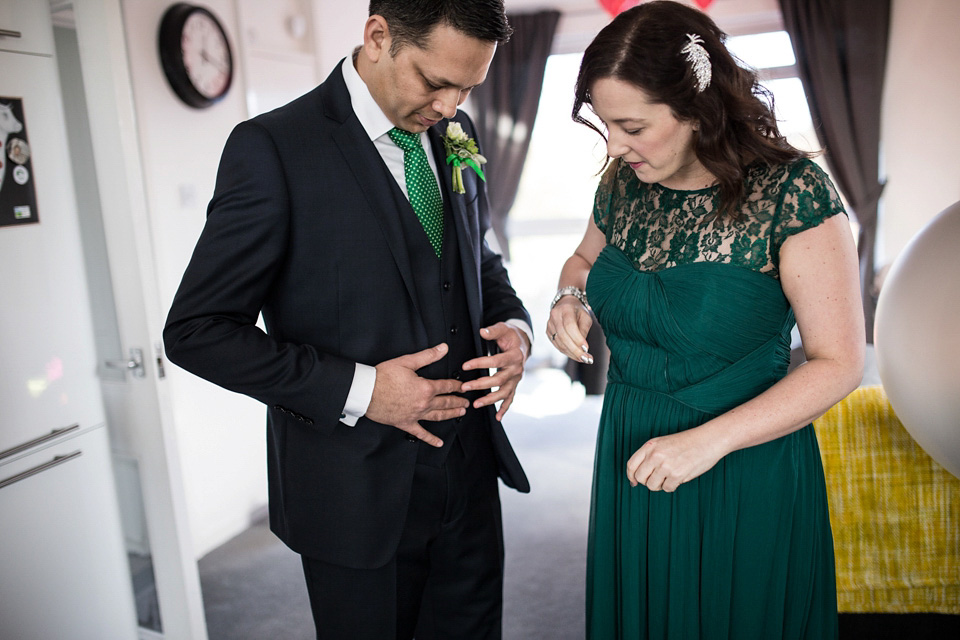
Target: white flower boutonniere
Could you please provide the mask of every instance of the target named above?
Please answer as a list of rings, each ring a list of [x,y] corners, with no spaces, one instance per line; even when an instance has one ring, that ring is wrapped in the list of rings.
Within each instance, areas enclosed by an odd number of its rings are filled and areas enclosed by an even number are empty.
[[[486,181],[485,176],[480,166],[487,162],[486,158],[478,152],[478,147],[476,141],[466,135],[460,123],[450,121],[443,139],[446,155],[446,163],[453,166],[453,188],[455,192],[461,194],[465,193],[462,177],[462,169],[465,164],[475,171],[482,181]]]

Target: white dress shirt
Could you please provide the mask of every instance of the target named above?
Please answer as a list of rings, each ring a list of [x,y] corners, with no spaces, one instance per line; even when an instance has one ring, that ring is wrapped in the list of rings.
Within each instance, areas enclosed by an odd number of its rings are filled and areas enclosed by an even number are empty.
[[[351,102],[352,107],[361,125],[383,159],[388,169],[405,195],[409,199],[405,180],[403,151],[389,138],[388,133],[394,126],[382,111],[353,65],[353,55],[346,57],[342,64],[342,73]],[[359,418],[365,414],[371,401],[376,378],[376,367],[357,363],[353,381],[344,406],[341,421],[350,426],[354,426]],[[424,131],[419,135],[430,166],[436,178],[437,168],[429,138]],[[512,319],[505,322],[519,329],[525,333],[532,345],[532,330],[524,320]]]

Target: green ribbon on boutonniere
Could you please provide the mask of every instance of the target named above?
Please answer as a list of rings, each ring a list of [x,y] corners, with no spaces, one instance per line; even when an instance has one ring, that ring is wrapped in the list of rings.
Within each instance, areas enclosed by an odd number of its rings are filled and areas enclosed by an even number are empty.
[[[462,177],[462,168],[466,166],[473,169],[484,183],[486,179],[480,166],[488,161],[480,154],[475,140],[467,136],[459,122],[449,122],[444,138],[442,138],[447,156],[446,160],[447,164],[452,166],[453,189],[457,193],[461,194],[465,193]]]

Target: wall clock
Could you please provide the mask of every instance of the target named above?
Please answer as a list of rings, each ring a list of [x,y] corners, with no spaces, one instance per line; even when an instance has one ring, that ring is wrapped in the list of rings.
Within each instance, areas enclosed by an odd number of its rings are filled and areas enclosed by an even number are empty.
[[[158,46],[163,71],[172,89],[183,102],[194,108],[207,108],[223,97],[229,90],[233,77],[233,56],[225,30],[216,16],[203,7],[186,3],[177,3],[170,6],[163,15],[159,29]]]

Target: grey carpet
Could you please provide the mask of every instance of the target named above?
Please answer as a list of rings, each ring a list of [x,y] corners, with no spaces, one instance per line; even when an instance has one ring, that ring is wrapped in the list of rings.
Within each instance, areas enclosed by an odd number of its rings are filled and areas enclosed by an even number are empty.
[[[593,450],[601,398],[588,396],[584,401],[580,385],[571,386],[565,375],[554,369],[528,373],[504,425],[531,481],[532,493],[524,495],[502,488],[506,558],[504,593],[504,640],[568,640],[584,638],[584,581],[587,523]],[[315,637],[299,557],[278,541],[262,522],[257,524],[200,559],[199,568],[210,640],[308,640]]]

